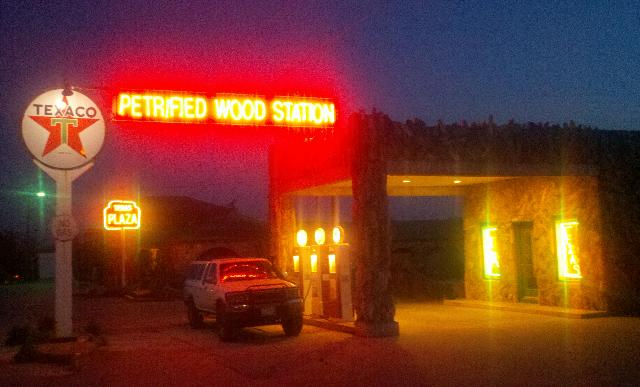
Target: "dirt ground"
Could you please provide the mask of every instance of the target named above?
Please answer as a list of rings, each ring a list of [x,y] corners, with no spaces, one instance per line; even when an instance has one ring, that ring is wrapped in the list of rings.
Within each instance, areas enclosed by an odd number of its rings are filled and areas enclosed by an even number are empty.
[[[16,364],[11,361],[16,347],[0,347],[0,385],[112,386],[153,385],[197,386],[202,385],[312,386],[409,385],[636,385],[640,379],[640,318],[611,317],[582,320],[420,303],[402,303],[397,305],[396,318],[400,325],[400,336],[395,338],[367,339],[306,325],[298,338],[287,338],[278,325],[244,329],[236,342],[220,343],[215,333],[215,323],[209,320],[207,329],[195,330],[188,328],[184,306],[180,301],[162,302],[138,302],[117,298],[75,298],[74,303],[74,327],[78,333],[91,321],[97,322],[105,331],[106,344],[81,355],[75,367],[46,364]],[[51,287],[45,283],[20,287],[0,287],[0,332],[4,334],[15,323],[32,320],[52,309]]]

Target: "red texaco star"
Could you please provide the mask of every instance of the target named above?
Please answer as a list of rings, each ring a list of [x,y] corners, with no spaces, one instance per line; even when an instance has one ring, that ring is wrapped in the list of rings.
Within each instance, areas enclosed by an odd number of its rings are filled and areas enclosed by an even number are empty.
[[[93,118],[63,117],[41,116],[28,116],[50,133],[42,155],[43,157],[64,143],[84,157],[86,156],[79,134],[81,132],[99,120]]]

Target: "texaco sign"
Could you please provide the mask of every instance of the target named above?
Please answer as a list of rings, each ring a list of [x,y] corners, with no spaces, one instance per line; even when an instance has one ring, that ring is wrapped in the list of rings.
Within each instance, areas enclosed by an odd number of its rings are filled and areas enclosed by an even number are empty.
[[[22,124],[22,132],[25,143],[31,154],[39,161],[49,167],[56,169],[73,169],[83,166],[92,160],[101,149],[105,134],[105,126],[103,117],[97,105],[86,96],[76,91],[71,95],[67,96],[63,95],[63,89],[57,89],[43,93],[30,103],[23,117]]]

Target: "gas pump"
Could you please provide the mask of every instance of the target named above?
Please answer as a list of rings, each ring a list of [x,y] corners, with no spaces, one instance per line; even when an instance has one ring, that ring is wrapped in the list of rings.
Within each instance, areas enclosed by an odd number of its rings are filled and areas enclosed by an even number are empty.
[[[349,252],[349,245],[344,242],[344,230],[340,227],[334,227],[332,234],[332,243],[326,244],[325,231],[321,228],[316,229],[314,233],[314,242],[311,246],[307,246],[307,234],[305,230],[299,230],[296,237],[297,246],[292,257],[292,265],[294,274],[302,291],[304,302],[304,314],[339,319],[346,321],[353,321],[354,315],[352,297],[352,271]]]
[[[311,314],[315,316],[323,316],[323,307],[321,287],[321,279],[319,269],[319,255],[317,249],[314,248],[311,252],[309,256],[310,282],[310,293],[307,299],[311,298]]]
[[[306,315],[311,315],[313,310],[312,305],[312,283],[310,258],[311,254],[311,247],[307,246],[307,234],[305,230],[299,230],[296,235],[296,242],[298,246],[296,251],[297,255],[292,256],[294,268],[295,268],[297,259],[297,264],[300,271],[298,274],[298,283],[301,288],[304,305],[303,306],[303,313]]]
[[[339,308],[340,318],[345,321],[354,321],[354,313],[352,297],[352,271],[348,245],[343,244],[335,246],[333,254],[335,255],[337,280],[337,289],[339,296],[340,303]]]
[[[323,249],[321,269],[323,309],[323,316],[331,318],[342,318],[340,307],[341,302],[340,297],[340,293],[336,262],[336,256],[334,246],[331,246]]]

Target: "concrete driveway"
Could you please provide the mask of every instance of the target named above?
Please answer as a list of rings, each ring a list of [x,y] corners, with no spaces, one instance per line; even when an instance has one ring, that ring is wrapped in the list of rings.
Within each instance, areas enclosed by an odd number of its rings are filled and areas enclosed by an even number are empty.
[[[409,385],[636,385],[640,377],[640,319],[611,317],[582,320],[420,303],[403,303],[396,306],[401,335],[397,338],[367,339],[306,325],[298,338],[286,338],[278,326],[245,329],[235,343],[221,343],[215,333],[215,324],[210,321],[207,329],[193,330],[188,327],[182,302],[136,302],[114,298],[77,298],[75,306],[74,324],[79,332],[92,318],[105,328],[108,344],[80,358],[77,370],[54,365],[34,364],[18,365],[10,362],[10,348],[0,353],[0,385],[122,385],[204,385],[312,386]],[[18,314],[14,310],[12,316],[3,316],[4,325]]]

